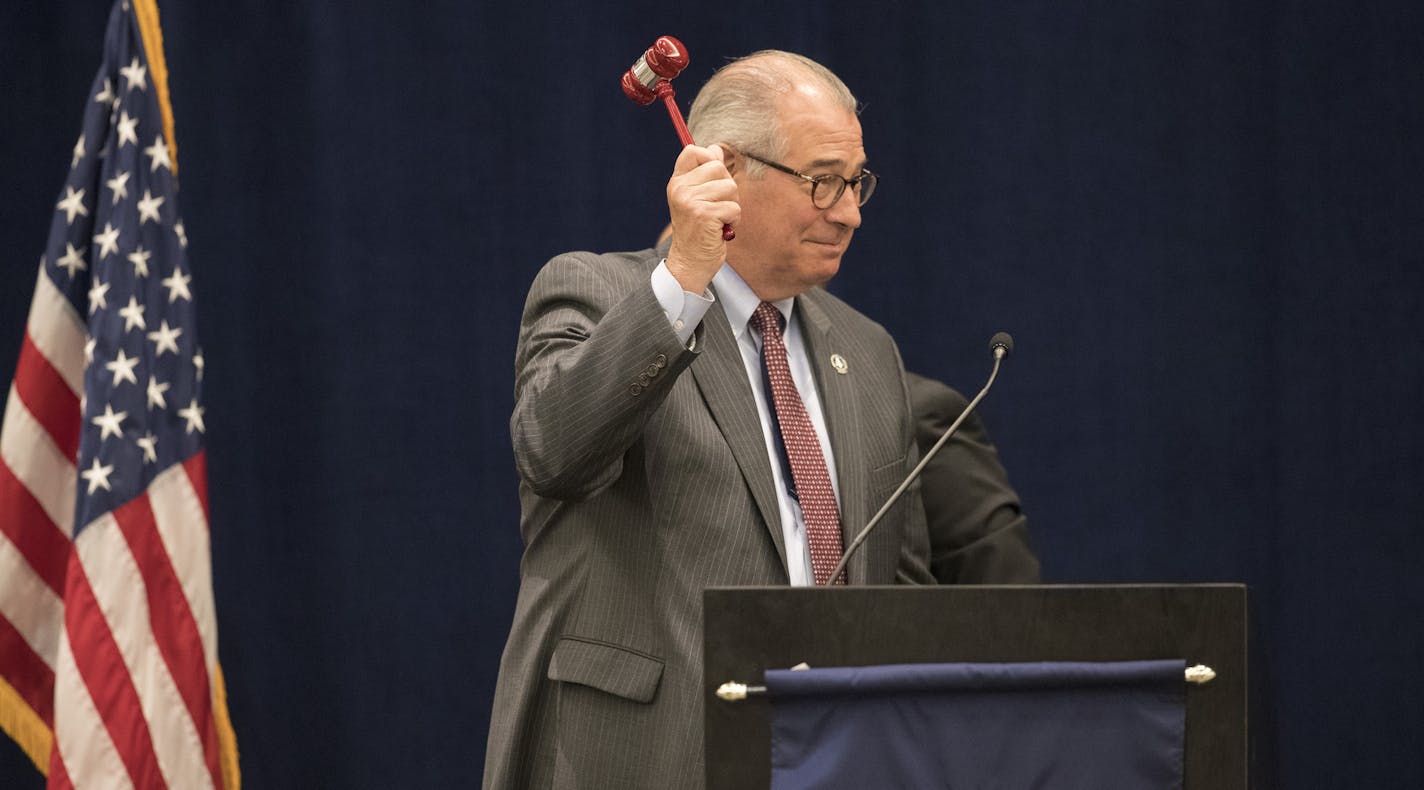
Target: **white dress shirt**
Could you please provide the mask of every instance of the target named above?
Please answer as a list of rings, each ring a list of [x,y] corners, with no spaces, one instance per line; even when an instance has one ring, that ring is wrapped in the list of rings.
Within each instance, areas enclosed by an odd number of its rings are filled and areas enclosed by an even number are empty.
[[[724,263],[712,281],[744,361],[744,367],[757,407],[778,501],[790,583],[797,586],[811,586],[814,582],[804,520],[798,503],[790,493],[791,487],[773,434],[772,403],[764,385],[761,355],[762,337],[747,324],[761,300],[731,267]],[[834,459],[814,377],[792,297],[773,303],[786,320],[783,338],[791,374],[817,435],[839,507],[840,495]],[[678,337],[686,344],[714,300],[710,292],[699,295],[684,291],[667,269],[664,261],[652,273],[652,288]]]

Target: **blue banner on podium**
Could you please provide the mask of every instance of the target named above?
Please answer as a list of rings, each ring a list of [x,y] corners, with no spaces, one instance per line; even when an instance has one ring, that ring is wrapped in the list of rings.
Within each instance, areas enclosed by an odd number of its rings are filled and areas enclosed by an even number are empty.
[[[772,710],[772,789],[952,788],[958,790],[1049,788],[1132,788],[1136,790],[1181,790],[1185,718],[1184,660],[1151,661],[893,665],[866,667],[766,671],[766,682]]]

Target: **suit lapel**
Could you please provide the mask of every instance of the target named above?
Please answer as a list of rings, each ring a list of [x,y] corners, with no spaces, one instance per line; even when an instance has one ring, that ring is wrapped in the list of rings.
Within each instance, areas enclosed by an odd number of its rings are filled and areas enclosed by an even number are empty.
[[[836,373],[830,362],[832,355],[848,353],[847,344],[840,342],[837,329],[814,298],[815,290],[798,297],[796,301],[807,352],[815,377],[835,460],[841,510],[840,515],[843,544],[846,548],[870,517],[869,504],[865,498],[867,470],[863,466],[864,455],[855,387],[855,359],[846,374]],[[862,548],[852,559],[848,567],[848,582],[863,582],[866,578],[867,554]],[[859,366],[862,371],[869,367]]]
[[[714,303],[702,320],[704,347],[700,356],[691,366],[691,370],[716,424],[727,442],[748,486],[785,569],[786,555],[778,505],[764,437],[754,396],[750,388],[741,354],[720,303]]]

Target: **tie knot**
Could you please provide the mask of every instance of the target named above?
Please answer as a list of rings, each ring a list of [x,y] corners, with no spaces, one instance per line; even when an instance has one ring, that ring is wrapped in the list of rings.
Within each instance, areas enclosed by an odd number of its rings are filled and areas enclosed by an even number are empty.
[[[783,329],[784,319],[780,311],[775,305],[763,301],[757,307],[751,316],[750,323],[764,338],[773,336],[780,337]]]

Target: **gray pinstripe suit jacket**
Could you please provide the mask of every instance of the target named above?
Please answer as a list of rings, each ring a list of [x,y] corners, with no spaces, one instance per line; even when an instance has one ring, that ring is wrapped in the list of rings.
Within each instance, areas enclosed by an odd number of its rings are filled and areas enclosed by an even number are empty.
[[[620,254],[571,253],[552,260],[537,276],[526,303],[517,350],[516,406],[510,424],[521,484],[523,555],[519,596],[499,675],[485,765],[485,788],[699,788],[703,785],[700,594],[706,586],[786,584],[788,579],[772,475],[754,402],[738,349],[719,305],[714,304],[695,334],[692,351],[680,344],[648,285],[659,251]],[[898,350],[884,329],[819,288],[796,299],[836,458],[846,544],[906,475],[915,457],[913,428]],[[923,514],[917,491],[910,492],[861,548],[848,567],[850,583],[931,582]],[[847,373],[838,375],[827,362],[833,352],[849,361]]]

